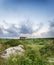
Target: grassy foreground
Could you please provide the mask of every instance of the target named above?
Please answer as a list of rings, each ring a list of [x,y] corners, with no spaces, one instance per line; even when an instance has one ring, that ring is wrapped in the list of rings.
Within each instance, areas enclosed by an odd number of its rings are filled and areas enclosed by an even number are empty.
[[[52,63],[48,62],[48,56],[50,58],[54,57],[54,46],[51,44],[54,44],[53,40],[54,42],[54,39],[20,39],[22,40],[18,39],[20,40],[12,39],[0,39],[0,55],[4,52],[4,50],[10,47],[16,46],[20,44],[23,44],[25,47],[25,51],[26,51],[24,55],[25,56],[20,56],[16,55],[16,56],[11,55],[9,59],[3,59],[0,57],[0,65],[54,65],[54,63],[50,62]],[[51,51],[51,49],[52,49],[52,50]]]

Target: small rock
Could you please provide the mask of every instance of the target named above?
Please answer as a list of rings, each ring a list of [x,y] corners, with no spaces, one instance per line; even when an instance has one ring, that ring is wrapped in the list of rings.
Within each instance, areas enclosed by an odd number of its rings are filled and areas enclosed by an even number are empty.
[[[19,46],[11,47],[5,50],[3,54],[0,56],[3,58],[9,58],[11,54],[12,56],[12,54],[15,55],[17,54],[22,56],[23,54],[24,56],[25,49],[24,51],[24,46],[22,45],[17,45]]]

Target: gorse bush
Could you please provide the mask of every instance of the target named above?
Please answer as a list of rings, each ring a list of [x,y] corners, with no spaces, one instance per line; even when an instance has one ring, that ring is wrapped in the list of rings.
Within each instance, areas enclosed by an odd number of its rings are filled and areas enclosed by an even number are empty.
[[[6,44],[4,45],[16,46],[20,44],[22,44],[22,42],[18,40],[12,39],[10,40],[9,40],[3,44]]]
[[[42,48],[40,49],[41,55],[49,56],[54,55],[54,40],[51,41],[51,42],[47,44]]]

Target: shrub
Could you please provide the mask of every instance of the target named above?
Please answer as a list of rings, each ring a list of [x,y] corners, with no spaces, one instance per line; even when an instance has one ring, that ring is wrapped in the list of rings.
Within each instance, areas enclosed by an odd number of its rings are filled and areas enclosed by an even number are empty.
[[[51,42],[47,44],[42,48],[40,50],[41,55],[48,56],[54,55],[54,40],[51,41]]]
[[[19,40],[11,39],[12,40],[8,40],[8,41],[4,43],[7,45],[14,46],[18,46],[16,45],[22,44]]]

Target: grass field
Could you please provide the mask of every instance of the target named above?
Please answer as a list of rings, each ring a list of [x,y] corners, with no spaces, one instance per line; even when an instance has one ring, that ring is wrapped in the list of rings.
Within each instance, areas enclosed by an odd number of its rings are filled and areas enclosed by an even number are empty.
[[[47,61],[47,58],[48,58],[48,54],[51,54],[49,55],[49,58],[51,58],[54,57],[54,46],[51,44],[53,40],[54,41],[54,39],[53,38],[43,38],[43,39],[0,39],[0,56],[4,52],[5,49],[9,48],[9,47],[13,47],[19,45],[19,44],[23,44],[25,46],[27,54],[25,55],[25,57],[22,58],[18,57],[17,58],[15,57],[15,59],[13,60],[14,62],[12,62],[12,60],[13,58],[8,59],[8,61],[7,60],[6,61],[0,57],[0,65],[32,65],[33,60],[32,59],[30,59],[30,55],[31,55],[31,57],[34,57],[34,59],[35,59],[33,65],[54,65],[54,63],[50,63],[50,64],[48,63],[46,64],[46,62],[45,61]],[[42,52],[44,52],[44,54],[43,55],[41,55]],[[44,51],[41,50],[43,48]],[[52,50],[49,49],[52,48]],[[42,51],[41,53],[40,50]],[[28,56],[26,56],[28,54]],[[23,62],[22,60],[24,60]],[[22,62],[22,64],[20,64]],[[54,42],[53,43],[54,44]],[[45,46],[47,46],[45,47]],[[30,48],[32,48],[30,49]],[[48,51],[50,51],[48,52]],[[45,54],[45,53],[47,53]],[[37,60],[35,61],[35,60]],[[29,61],[27,62],[27,61]],[[24,63],[26,63],[24,64]],[[29,47],[30,47],[30,48]],[[45,51],[46,50],[46,51]],[[44,51],[45,51],[45,52]],[[47,52],[46,52],[47,51]],[[46,56],[47,55],[47,56]],[[19,59],[20,59],[20,60]],[[28,62],[29,62],[29,63]],[[28,63],[28,64],[27,64]],[[35,64],[36,63],[36,64]]]

